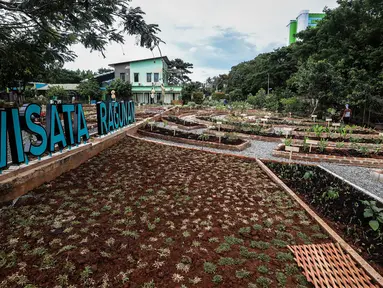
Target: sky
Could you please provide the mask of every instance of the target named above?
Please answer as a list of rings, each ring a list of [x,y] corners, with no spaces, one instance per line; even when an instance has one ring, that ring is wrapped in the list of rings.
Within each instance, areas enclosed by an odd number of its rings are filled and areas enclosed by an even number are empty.
[[[141,7],[146,14],[145,22],[158,24],[161,30],[159,36],[166,44],[160,44],[162,54],[170,59],[179,58],[194,65],[192,80],[204,82],[206,78],[229,72],[232,66],[255,58],[258,54],[272,51],[277,48],[286,45],[288,36],[287,24],[291,20],[296,18],[301,10],[310,10],[311,13],[322,12],[324,7],[335,8],[337,0],[192,0],[132,0],[131,7]],[[72,47],[78,56],[76,60],[65,64],[65,68],[97,71],[98,68],[105,67],[112,63],[160,56],[158,49],[152,52],[148,49],[137,46],[135,36],[125,36],[125,44],[109,44],[106,49],[105,58],[98,52],[91,52],[80,45],[76,45]]]

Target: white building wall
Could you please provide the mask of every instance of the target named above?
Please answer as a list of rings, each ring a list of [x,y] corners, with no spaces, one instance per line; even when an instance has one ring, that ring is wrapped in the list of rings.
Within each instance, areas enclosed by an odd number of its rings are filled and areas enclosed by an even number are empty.
[[[309,10],[302,10],[297,18],[297,33],[298,33],[304,30],[308,27],[309,21]]]

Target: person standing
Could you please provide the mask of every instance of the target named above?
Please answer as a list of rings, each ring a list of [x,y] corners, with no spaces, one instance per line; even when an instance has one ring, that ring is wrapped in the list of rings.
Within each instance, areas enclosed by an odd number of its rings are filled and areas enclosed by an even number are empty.
[[[344,111],[342,118],[345,124],[349,124],[351,119],[352,114],[352,110],[350,109],[348,104],[345,105],[346,109]]]

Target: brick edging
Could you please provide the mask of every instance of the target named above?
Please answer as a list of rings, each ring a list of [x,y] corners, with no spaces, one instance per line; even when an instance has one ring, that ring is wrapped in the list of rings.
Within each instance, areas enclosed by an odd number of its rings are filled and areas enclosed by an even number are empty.
[[[210,142],[188,139],[176,137],[154,133],[142,130],[138,130],[137,132],[142,135],[145,136],[153,138],[165,140],[180,143],[186,144],[206,147],[219,149],[226,150],[238,151],[242,151],[251,146],[251,142],[244,140],[245,142],[239,145],[234,145],[222,144]]]
[[[352,256],[352,258],[383,288],[383,277],[365,260],[340,236],[320,217],[302,200],[278,177],[260,160],[258,158],[256,161],[261,169],[277,184],[284,190],[313,218],[330,236],[335,242],[339,243],[342,248],[348,253]]]
[[[357,166],[373,168],[383,168],[383,160],[379,159],[370,158],[352,157],[329,155],[302,153],[298,153],[292,152],[292,159],[295,160],[314,162],[329,162],[338,164],[342,165],[353,166]],[[289,159],[290,157],[290,152],[281,150],[286,146],[284,144],[280,144],[277,148],[273,150],[272,155],[278,157]]]

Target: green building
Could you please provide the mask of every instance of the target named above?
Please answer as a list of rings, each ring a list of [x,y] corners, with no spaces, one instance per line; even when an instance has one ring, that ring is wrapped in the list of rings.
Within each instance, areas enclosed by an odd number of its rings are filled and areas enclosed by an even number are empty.
[[[298,16],[295,20],[291,20],[289,24],[287,25],[288,29],[289,36],[288,39],[288,45],[289,45],[296,42],[297,41],[296,34],[302,31],[307,29],[309,27],[315,27],[319,21],[323,19],[326,15],[323,13],[310,13],[309,10],[302,10]]]

